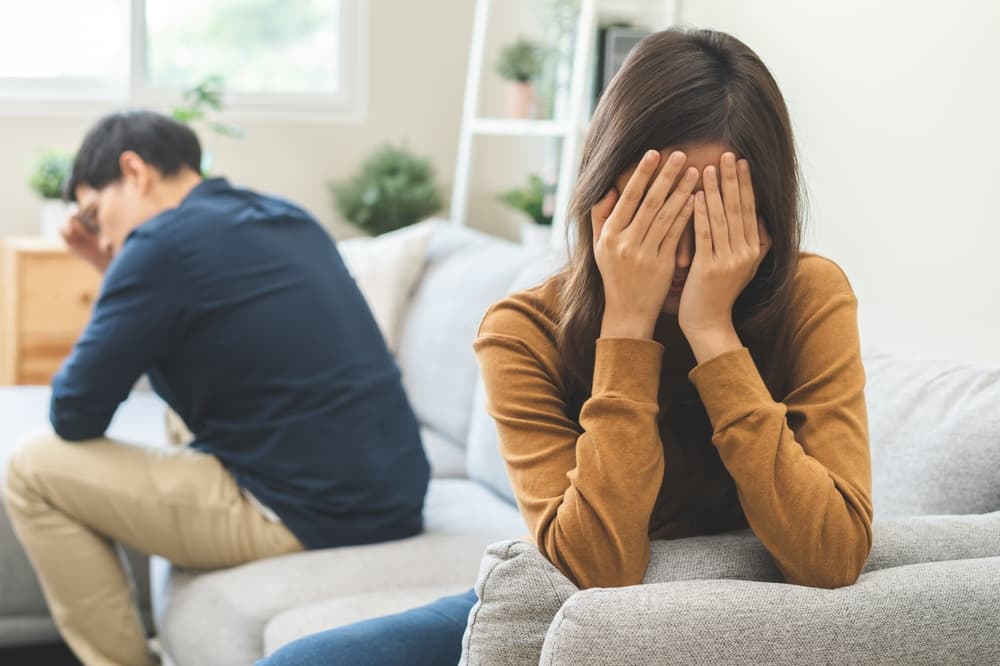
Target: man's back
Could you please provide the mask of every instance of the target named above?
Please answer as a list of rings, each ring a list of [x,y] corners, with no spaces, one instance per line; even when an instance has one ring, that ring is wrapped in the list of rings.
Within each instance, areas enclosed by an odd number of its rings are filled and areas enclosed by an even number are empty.
[[[220,178],[203,182],[177,207],[160,214],[136,229],[110,267],[91,323],[53,385],[52,421],[58,433],[69,440],[100,436],[115,409],[140,373],[148,372],[155,388],[184,419],[195,435],[194,447],[217,456],[247,491],[275,512],[307,547],[323,547],[398,538],[417,532],[430,469],[419,440],[417,423],[401,386],[399,372],[360,293],[328,235],[302,210],[284,201],[233,188]]]

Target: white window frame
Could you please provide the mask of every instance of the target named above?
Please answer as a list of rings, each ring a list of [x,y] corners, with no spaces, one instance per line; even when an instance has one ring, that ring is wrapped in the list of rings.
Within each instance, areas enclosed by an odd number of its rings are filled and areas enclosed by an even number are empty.
[[[147,85],[145,69],[146,58],[145,0],[128,0],[128,25],[122,27],[129,31],[129,52],[127,74],[123,81],[117,83],[114,76],[98,80],[72,79],[41,81],[26,80],[16,88],[8,87],[0,92],[0,113],[7,115],[89,115],[109,112],[122,106],[168,109],[181,103],[180,91],[153,88]],[[367,114],[367,51],[368,17],[367,0],[340,0],[340,16],[338,92],[330,95],[316,95],[285,93],[225,93],[225,117],[237,120],[259,119],[360,122]]]

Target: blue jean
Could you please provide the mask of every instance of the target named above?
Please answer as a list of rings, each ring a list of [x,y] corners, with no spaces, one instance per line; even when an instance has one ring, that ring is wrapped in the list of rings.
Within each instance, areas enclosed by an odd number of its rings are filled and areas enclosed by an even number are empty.
[[[473,589],[461,594],[441,598],[429,604],[393,615],[363,621],[311,635],[288,644],[267,658],[257,662],[257,666],[446,666],[458,664],[461,656],[462,640],[470,610],[478,599]]]

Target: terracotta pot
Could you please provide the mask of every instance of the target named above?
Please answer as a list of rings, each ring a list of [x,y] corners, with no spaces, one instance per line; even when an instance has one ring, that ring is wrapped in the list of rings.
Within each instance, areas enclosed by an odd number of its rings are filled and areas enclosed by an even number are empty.
[[[533,117],[535,104],[535,92],[534,85],[530,82],[511,82],[507,87],[505,114],[507,118],[524,119]]]

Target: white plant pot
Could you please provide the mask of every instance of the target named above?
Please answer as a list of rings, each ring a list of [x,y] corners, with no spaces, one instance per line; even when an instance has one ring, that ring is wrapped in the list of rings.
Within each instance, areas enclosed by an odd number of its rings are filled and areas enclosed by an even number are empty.
[[[76,205],[72,203],[68,203],[58,199],[47,199],[42,202],[40,225],[40,232],[43,237],[48,238],[60,238],[60,230],[67,220],[76,211]]]
[[[526,246],[531,248],[546,249],[551,246],[552,238],[552,227],[548,225],[541,225],[533,223],[525,223],[520,227],[521,243]]]

